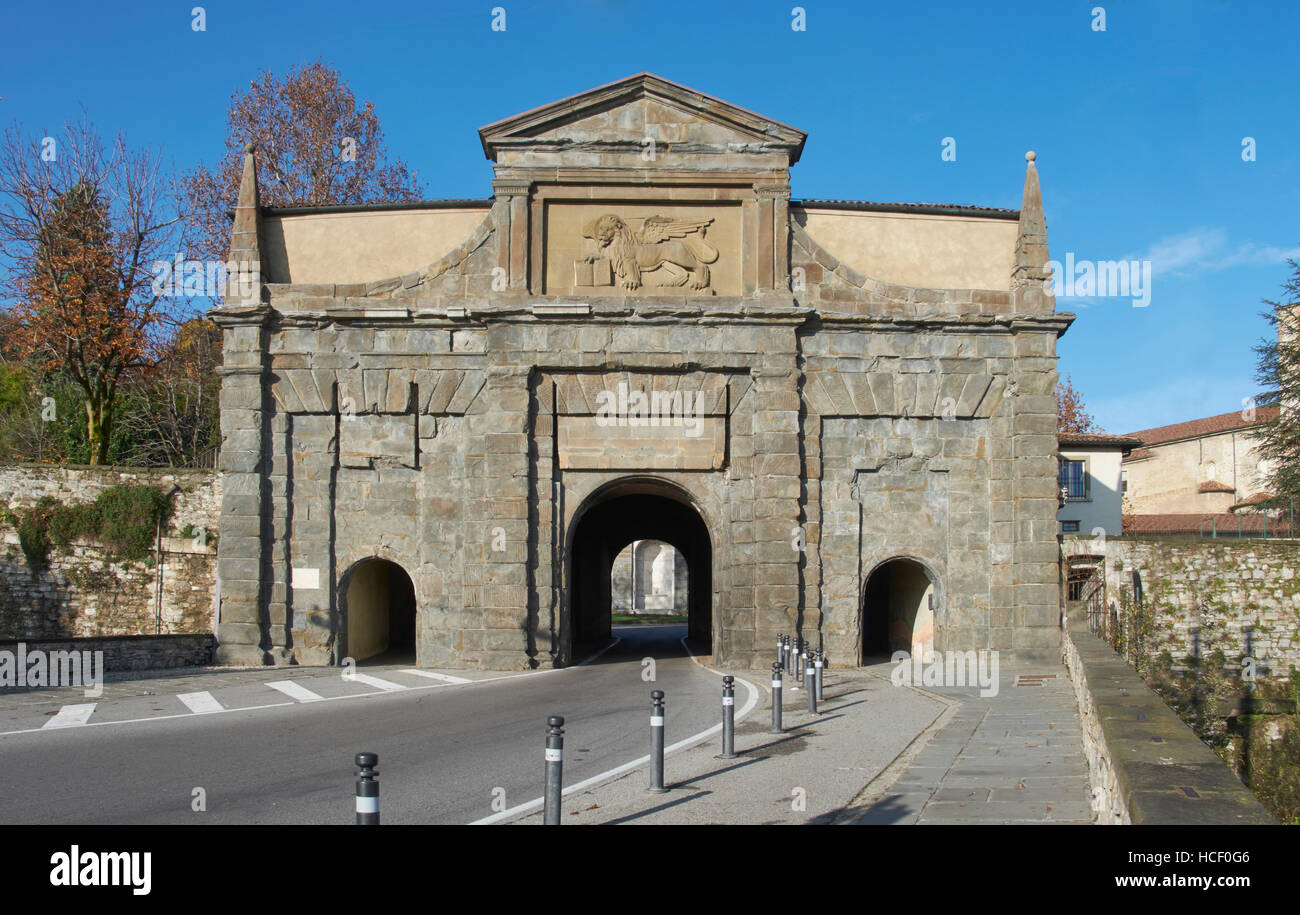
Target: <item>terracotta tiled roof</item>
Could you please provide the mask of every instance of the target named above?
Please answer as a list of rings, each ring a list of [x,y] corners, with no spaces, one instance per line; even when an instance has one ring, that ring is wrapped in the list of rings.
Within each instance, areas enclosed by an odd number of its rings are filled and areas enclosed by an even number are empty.
[[[1235,512],[1239,509],[1250,508],[1273,499],[1275,497],[1273,493],[1265,491],[1261,491],[1250,495],[1229,507],[1229,511]]]
[[[260,211],[265,216],[277,216],[376,211],[434,209],[488,209],[494,204],[494,198],[444,198],[413,201],[402,201],[356,204],[336,204],[332,205],[283,207],[261,206]]]
[[[1272,420],[1277,416],[1278,408],[1275,406],[1257,407],[1253,419],[1248,420],[1243,417],[1243,411],[1236,411],[1184,422],[1128,433],[1131,437],[1136,438],[1148,445],[1164,443],[1251,427]]]
[[[1235,493],[1235,488],[1219,480],[1207,480],[1198,485],[1198,492],[1203,493]]]
[[[791,206],[821,209],[833,209],[890,212],[900,212],[945,215],[969,215],[1008,219],[1019,219],[1020,210],[971,205],[927,203],[879,202],[872,201],[825,199],[810,198],[790,201]]]
[[[1277,525],[1276,521],[1271,522],[1265,514],[1202,513],[1198,514],[1144,514],[1123,516],[1123,534],[1204,534],[1208,536],[1213,532],[1231,536],[1239,531],[1246,532],[1262,532],[1267,531],[1275,536],[1279,535],[1274,529]]]
[[[1102,433],[1064,433],[1058,433],[1058,445],[1073,447],[1116,447],[1128,451],[1138,447],[1142,444],[1141,440],[1131,437],[1119,436]]]

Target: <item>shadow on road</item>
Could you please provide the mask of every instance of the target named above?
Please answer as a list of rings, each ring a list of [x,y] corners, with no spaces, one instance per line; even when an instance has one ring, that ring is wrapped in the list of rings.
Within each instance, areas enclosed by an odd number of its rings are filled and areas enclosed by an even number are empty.
[[[687,626],[683,624],[632,624],[612,627],[612,632],[619,642],[592,661],[585,661],[610,644],[604,641],[577,644],[574,648],[574,658],[585,666],[623,663],[648,657],[658,660],[685,658],[689,656],[681,641],[687,634]],[[693,645],[690,651],[700,654],[699,650]]]

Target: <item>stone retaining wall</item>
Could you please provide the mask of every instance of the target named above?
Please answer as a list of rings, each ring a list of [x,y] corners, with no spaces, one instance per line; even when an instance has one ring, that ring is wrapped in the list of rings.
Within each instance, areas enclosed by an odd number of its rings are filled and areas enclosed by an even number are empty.
[[[1162,538],[1068,538],[1063,539],[1066,559],[1084,556],[1105,557],[1105,590],[1102,606],[1115,609],[1126,651],[1132,659],[1135,651],[1153,662],[1176,671],[1192,669],[1193,655],[1219,669],[1237,671],[1247,653],[1256,660],[1256,676],[1288,681],[1291,667],[1300,665],[1300,540],[1247,540],[1235,541]],[[1143,612],[1134,613],[1134,571],[1142,585]]]
[[[51,549],[46,569],[34,573],[22,552],[16,530],[0,522],[0,638],[22,639],[212,633],[216,582],[215,536],[180,536],[182,528],[216,532],[222,484],[215,471],[13,465],[0,468],[0,500],[14,511],[29,508],[46,495],[67,504],[92,502],[103,489],[119,485],[152,485],[164,492],[174,491],[169,527],[148,562],[111,562],[95,543],[76,543],[68,553]]]
[[[1084,752],[1087,759],[1092,798],[1092,809],[1098,825],[1130,824],[1129,814],[1119,789],[1119,784],[1094,700],[1089,688],[1085,667],[1067,626],[1063,627],[1062,640],[1063,659],[1074,688],[1080,716]]]
[[[216,645],[215,637],[209,633],[156,636],[130,636],[59,639],[23,639],[22,643],[28,655],[37,650],[49,653],[61,651],[104,651],[104,670],[108,672],[180,668],[206,666],[213,663]],[[0,652],[18,652],[19,641],[0,641]]]
[[[1093,791],[1093,807],[1099,823],[1188,825],[1261,824],[1276,822],[1219,757],[1154,693],[1122,658],[1089,632],[1086,617],[1070,619],[1062,638],[1064,663],[1069,671],[1078,698],[1084,745]]]

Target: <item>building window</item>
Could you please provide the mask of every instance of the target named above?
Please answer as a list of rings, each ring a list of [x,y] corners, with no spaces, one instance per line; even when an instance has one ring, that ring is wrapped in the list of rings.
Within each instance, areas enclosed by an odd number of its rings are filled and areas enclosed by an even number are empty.
[[[1062,521],[1061,524],[1063,533],[1075,533],[1079,532],[1080,523],[1077,519],[1073,521]]]
[[[1066,490],[1067,501],[1084,501],[1088,499],[1088,476],[1086,470],[1085,461],[1063,459],[1059,461],[1058,485]]]

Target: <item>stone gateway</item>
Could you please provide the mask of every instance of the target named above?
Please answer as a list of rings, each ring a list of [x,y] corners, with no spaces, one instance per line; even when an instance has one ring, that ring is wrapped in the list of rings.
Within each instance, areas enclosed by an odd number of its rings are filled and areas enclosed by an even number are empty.
[[[479,136],[495,171],[490,199],[278,210],[259,206],[255,150],[245,157],[230,260],[261,264],[261,285],[211,312],[224,330],[218,642],[223,663],[335,664],[407,649],[421,667],[522,669],[573,664],[609,634],[614,560],[635,541],[668,543],[685,562],[684,604],[695,649],[732,668],[768,666],[781,631],[824,644],[831,665],[852,666],[902,650],[996,649],[1023,660],[1059,653],[1056,466],[1056,341],[1074,318],[1053,310],[1043,209],[1031,152],[1020,210],[791,199],[789,175],[806,142],[804,132],[650,74],[641,74],[485,126]]]

